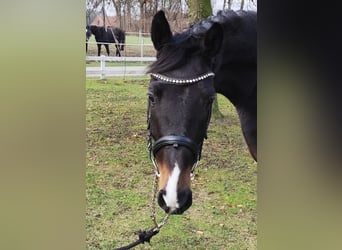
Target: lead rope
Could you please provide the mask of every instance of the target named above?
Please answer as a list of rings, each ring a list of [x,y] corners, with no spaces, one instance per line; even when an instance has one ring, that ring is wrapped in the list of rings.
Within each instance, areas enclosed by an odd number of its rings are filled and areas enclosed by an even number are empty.
[[[171,214],[166,214],[162,221],[158,224],[156,218],[156,200],[157,192],[158,180],[157,175],[155,175],[153,187],[152,205],[152,212],[151,217],[155,226],[155,228],[154,229],[159,231],[161,227],[165,225],[170,215]]]
[[[153,183],[152,194],[153,192],[152,199],[152,209],[151,217],[154,224],[154,227],[148,231],[139,231],[139,235],[138,233],[139,238],[138,240],[126,246],[118,248],[113,249],[116,250],[126,250],[131,249],[136,246],[140,244],[144,244],[146,242],[150,243],[151,238],[155,235],[160,231],[161,227],[165,225],[170,215],[171,214],[166,214],[162,221],[159,223],[157,223],[156,214],[156,202],[157,190],[158,182],[158,178],[155,174],[155,178]]]

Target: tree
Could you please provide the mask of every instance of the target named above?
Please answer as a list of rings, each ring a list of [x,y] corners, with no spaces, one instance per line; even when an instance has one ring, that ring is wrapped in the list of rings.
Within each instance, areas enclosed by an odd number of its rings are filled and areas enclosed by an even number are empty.
[[[190,0],[188,1],[189,11],[189,21],[190,23],[194,23],[206,18],[212,15],[212,10],[211,1],[209,0]],[[217,99],[218,98],[215,98],[213,103],[212,110],[212,115],[217,118],[219,118],[223,117],[223,115],[219,110]]]
[[[190,23],[194,23],[199,21],[202,19],[209,17],[212,13],[212,9],[211,5],[210,0],[188,0],[189,12],[189,19]]]

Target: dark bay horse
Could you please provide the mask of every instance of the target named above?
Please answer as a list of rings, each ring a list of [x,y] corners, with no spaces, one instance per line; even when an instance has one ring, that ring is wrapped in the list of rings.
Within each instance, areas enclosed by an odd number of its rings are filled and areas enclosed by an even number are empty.
[[[115,44],[116,50],[116,56],[121,56],[120,50],[121,51],[125,50],[124,49],[125,39],[125,32],[119,28],[108,26],[106,31],[105,27],[101,26],[99,26],[91,25],[86,27],[86,52],[89,38],[93,34],[97,43],[98,51],[98,56],[100,56],[101,52],[101,46],[104,45],[108,56],[110,55],[109,46],[110,43]]]
[[[166,213],[181,214],[192,205],[192,193],[190,187],[191,175],[196,165],[200,159],[203,141],[206,137],[211,114],[211,106],[216,94],[221,92],[235,107],[238,114],[243,135],[253,158],[257,160],[257,30],[257,12],[243,11],[220,11],[215,15],[193,25],[185,32],[173,35],[163,11],[158,11],[152,20],[151,36],[154,46],[157,51],[157,61],[150,66],[148,71],[151,75],[148,97],[148,123],[150,155],[154,165],[156,173],[159,177],[159,183],[158,204],[164,209]]]

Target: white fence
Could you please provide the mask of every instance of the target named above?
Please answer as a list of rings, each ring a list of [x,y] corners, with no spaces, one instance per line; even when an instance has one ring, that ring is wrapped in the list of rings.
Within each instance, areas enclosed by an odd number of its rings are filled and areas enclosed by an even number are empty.
[[[100,79],[104,79],[108,76],[136,76],[145,75],[146,66],[116,66],[106,67],[106,62],[152,62],[157,59],[154,57],[110,57],[102,55],[100,56],[86,56],[86,61],[100,61],[100,67],[86,67],[86,77],[100,77]]]
[[[155,53],[152,42],[145,37],[150,37],[150,33],[144,33],[126,32],[126,37],[125,50],[121,52],[122,57],[102,55],[100,56],[95,56],[94,54],[97,54],[97,49],[96,42],[94,36],[88,42],[88,54],[92,54],[94,55],[86,55],[86,62],[93,61],[100,62],[100,66],[96,66],[86,67],[86,77],[99,77],[102,79],[106,77],[113,76],[132,76],[145,75],[146,66],[119,66],[127,62],[136,62],[145,63],[152,62],[156,60]],[[118,66],[107,66],[105,62],[119,62]],[[113,45],[113,43],[101,43],[104,44],[109,44],[115,51],[116,49]],[[136,37],[132,39],[127,39],[127,35],[130,36]],[[131,41],[131,43],[127,43],[127,40]],[[105,53],[103,48],[102,53]]]
[[[152,62],[156,60],[156,58],[154,57],[124,57],[110,56],[106,56],[103,55],[99,56],[86,56],[86,61],[99,61],[102,63],[100,64],[107,62],[105,61],[114,62]]]
[[[125,47],[124,51],[120,51],[122,56],[130,57],[141,56],[139,57],[151,56],[155,56],[155,51],[152,42],[149,37],[150,37],[150,33],[132,32],[126,32],[126,41],[124,44],[118,43],[116,45],[124,45]],[[88,55],[97,55],[97,44],[109,45],[111,52],[112,53],[116,51],[115,45],[114,43],[99,42],[99,43],[96,42],[93,34],[87,42],[84,42],[88,44]],[[105,53],[103,47],[102,49],[102,53]]]
[[[128,50],[128,52],[122,52],[121,50],[121,53],[125,54],[125,53],[130,54],[134,53],[135,54],[140,55],[140,57],[144,57],[147,54],[151,54],[151,50],[154,51],[153,45],[151,44],[144,44],[143,40],[139,43],[116,43],[118,44],[111,43],[99,42],[99,43],[91,41],[85,42],[86,43],[89,45],[98,45],[96,44],[109,45],[114,47],[108,49],[110,49],[114,48],[114,51],[111,51],[111,53],[114,53],[116,49],[115,46],[119,46],[123,45],[125,46],[125,50]],[[102,48],[102,51],[105,51],[105,48]],[[134,48],[136,49],[131,49]],[[134,50],[135,52],[132,51]]]

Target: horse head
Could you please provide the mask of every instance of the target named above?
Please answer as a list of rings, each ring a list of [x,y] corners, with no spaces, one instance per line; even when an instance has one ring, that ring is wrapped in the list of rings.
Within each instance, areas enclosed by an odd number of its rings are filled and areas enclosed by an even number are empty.
[[[211,114],[211,105],[215,97],[214,80],[214,74],[211,69],[212,58],[220,49],[222,38],[222,30],[220,24],[214,24],[207,31],[200,35],[194,35],[189,32],[185,32],[181,34],[172,35],[169,24],[166,19],[163,11],[159,11],[154,17],[152,22],[151,35],[154,47],[157,51],[157,61],[152,64],[149,69],[151,76],[148,95],[148,126],[151,157],[154,163],[159,180],[158,204],[168,213],[181,214],[189,208],[192,204],[191,177],[194,168],[200,159],[203,141],[206,137]]]
[[[119,47],[122,52],[124,50],[125,42],[125,31],[119,28],[114,28],[114,33],[117,39],[120,44],[121,45]]]
[[[86,27],[86,39],[87,43],[92,34],[90,28],[90,27],[88,24]]]

